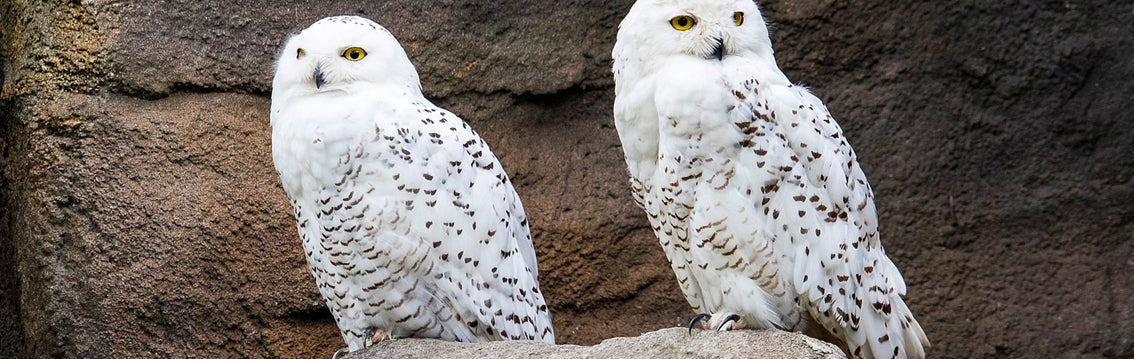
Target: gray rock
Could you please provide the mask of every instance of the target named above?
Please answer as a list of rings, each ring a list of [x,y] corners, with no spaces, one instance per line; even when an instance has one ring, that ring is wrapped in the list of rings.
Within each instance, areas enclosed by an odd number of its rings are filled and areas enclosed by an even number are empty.
[[[770,330],[745,330],[722,332],[696,330],[690,336],[685,328],[668,328],[629,338],[624,337],[607,339],[594,346],[554,345],[531,341],[504,341],[480,343],[459,343],[428,339],[408,339],[388,340],[366,349],[350,354],[349,359],[405,358],[507,358],[592,359],[666,358],[681,359],[718,358],[807,359],[833,359],[846,358],[842,351],[833,345],[798,333]]]

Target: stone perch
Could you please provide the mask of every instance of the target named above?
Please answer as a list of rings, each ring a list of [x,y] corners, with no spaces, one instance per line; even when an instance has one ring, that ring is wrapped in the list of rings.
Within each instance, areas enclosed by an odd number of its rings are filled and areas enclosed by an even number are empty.
[[[798,333],[770,330],[745,330],[722,332],[712,332],[696,329],[690,336],[685,328],[669,328],[643,334],[637,337],[623,337],[607,339],[595,346],[553,345],[532,341],[501,341],[481,343],[469,343],[449,342],[431,339],[410,339],[388,340],[345,357],[351,359],[449,357],[458,358],[554,358],[558,359],[579,358],[673,358],[677,359],[714,358],[815,359],[846,359],[845,355],[836,346]]]

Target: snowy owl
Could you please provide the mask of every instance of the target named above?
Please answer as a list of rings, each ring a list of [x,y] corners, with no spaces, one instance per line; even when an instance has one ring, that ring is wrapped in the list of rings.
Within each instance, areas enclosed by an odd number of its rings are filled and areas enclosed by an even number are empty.
[[[767,328],[801,331],[841,343],[854,358],[922,358],[929,342],[902,297],[907,290],[901,274],[885,253],[879,239],[877,218],[872,192],[846,138],[821,101],[804,88],[792,84],[776,65],[766,25],[758,8],[751,0],[637,0],[621,24],[613,54],[616,99],[613,112],[630,174],[634,199],[646,212],[688,302],[698,314],[690,325],[707,318],[710,329]]]
[[[284,189],[290,199],[309,268],[350,352],[386,338],[417,337],[469,342],[493,340],[529,339],[555,343],[549,312],[539,287],[536,259],[524,210],[509,178],[484,141],[461,119],[424,98],[416,70],[395,38],[378,23],[356,16],[336,16],[320,20],[288,39],[276,63],[271,102],[272,156]]]

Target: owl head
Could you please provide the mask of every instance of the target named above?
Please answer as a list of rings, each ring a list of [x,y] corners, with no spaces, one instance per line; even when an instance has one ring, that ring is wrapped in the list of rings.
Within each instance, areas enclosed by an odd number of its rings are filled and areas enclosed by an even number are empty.
[[[413,90],[420,94],[420,82],[416,71],[400,44],[389,31],[374,21],[358,16],[335,16],[322,19],[290,37],[278,56],[273,84],[273,98],[288,92],[292,95],[303,95],[321,92],[333,92],[337,91],[356,92],[372,86],[385,86],[402,87]]]
[[[756,4],[751,0],[639,0],[632,7],[620,26],[613,57],[617,60],[634,58],[645,59],[663,56],[689,56],[718,61],[728,56],[771,57],[772,49],[765,22]]]

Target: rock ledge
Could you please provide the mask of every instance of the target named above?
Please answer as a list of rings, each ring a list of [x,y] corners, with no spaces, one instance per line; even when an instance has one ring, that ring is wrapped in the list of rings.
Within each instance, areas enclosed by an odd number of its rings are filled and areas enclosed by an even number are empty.
[[[629,338],[624,337],[607,339],[595,346],[553,345],[531,341],[508,341],[481,343],[459,343],[428,339],[403,339],[383,342],[375,346],[354,353],[346,358],[354,359],[387,358],[457,357],[462,358],[589,358],[678,358],[683,359],[706,358],[745,358],[758,357],[766,359],[788,358],[835,359],[846,358],[836,346],[797,333],[765,330],[758,331],[748,330],[725,332],[694,331],[691,337],[684,328],[668,328]]]

